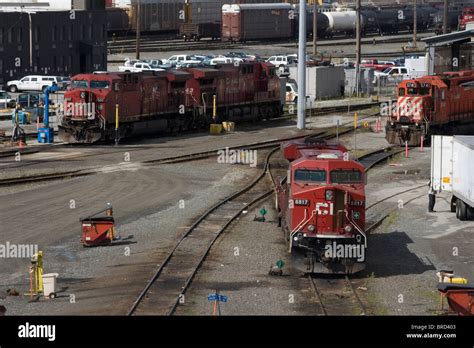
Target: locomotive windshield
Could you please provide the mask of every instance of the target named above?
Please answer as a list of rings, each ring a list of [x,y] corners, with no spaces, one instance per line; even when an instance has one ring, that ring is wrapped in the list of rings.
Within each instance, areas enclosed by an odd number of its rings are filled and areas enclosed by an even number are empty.
[[[111,86],[109,81],[91,81],[89,85],[89,81],[83,80],[76,80],[72,82],[72,87],[74,88],[81,89],[85,89],[89,88],[94,89],[107,89]]]
[[[294,179],[295,181],[316,182],[320,183],[325,182],[326,182],[326,171],[322,170],[296,170],[295,172]]]
[[[79,89],[84,88],[88,88],[88,81],[82,80],[74,80],[72,83],[72,87],[75,88]]]
[[[334,170],[336,171],[331,171],[330,175],[331,177],[331,182],[337,184],[347,184],[362,183],[362,174],[360,171],[354,170]]]

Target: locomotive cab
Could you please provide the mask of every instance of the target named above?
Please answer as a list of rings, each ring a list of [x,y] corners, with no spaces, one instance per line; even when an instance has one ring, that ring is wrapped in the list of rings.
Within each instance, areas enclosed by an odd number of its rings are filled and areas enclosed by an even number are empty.
[[[297,157],[290,165],[286,184],[278,188],[278,206],[286,238],[293,256],[297,259],[304,257],[304,263],[297,262],[303,272],[329,273],[354,273],[364,269],[364,261],[362,257],[350,254],[328,255],[327,251],[339,247],[349,250],[364,249],[366,245],[365,226],[365,174],[364,167],[359,163],[347,159],[347,151],[340,145],[338,149],[333,145],[313,145],[313,149],[306,144],[288,143],[283,147],[285,156],[292,157]]]

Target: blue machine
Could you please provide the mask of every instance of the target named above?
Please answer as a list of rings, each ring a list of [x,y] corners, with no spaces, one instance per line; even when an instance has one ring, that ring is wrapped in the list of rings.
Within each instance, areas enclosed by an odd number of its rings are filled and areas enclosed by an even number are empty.
[[[45,89],[44,94],[45,95],[44,102],[44,116],[43,121],[44,127],[38,129],[38,143],[54,143],[54,129],[49,127],[49,97],[50,93],[55,93],[59,89],[57,85],[53,83],[53,85]]]
[[[12,114],[12,124],[18,123],[18,125],[25,125],[29,123],[28,116],[27,118],[27,113],[22,110],[19,110],[15,109]]]

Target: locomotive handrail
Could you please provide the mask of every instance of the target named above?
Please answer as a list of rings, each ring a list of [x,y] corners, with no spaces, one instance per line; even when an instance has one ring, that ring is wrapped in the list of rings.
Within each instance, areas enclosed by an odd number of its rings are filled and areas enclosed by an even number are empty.
[[[305,216],[303,219],[295,228],[290,234],[289,252],[291,253],[292,249],[292,246],[293,236],[301,230],[317,213],[317,211],[315,210],[313,210],[311,215],[305,222],[306,216],[307,209],[306,211],[305,209]]]
[[[346,215],[347,220],[353,225],[356,229],[364,238],[364,245],[367,249],[367,237],[365,233],[362,230],[354,221],[349,218],[348,211],[346,210],[344,210]]]

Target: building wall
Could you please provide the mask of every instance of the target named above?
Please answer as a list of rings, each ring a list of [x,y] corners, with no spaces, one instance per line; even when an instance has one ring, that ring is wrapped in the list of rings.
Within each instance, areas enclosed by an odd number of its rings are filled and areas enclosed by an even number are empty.
[[[327,99],[343,97],[344,95],[345,75],[343,67],[336,67],[306,67],[306,93],[309,97],[308,101],[322,100]],[[290,79],[294,80],[298,83],[298,67],[290,67]]]
[[[75,11],[72,18],[70,11],[43,11],[31,15],[32,25],[32,39],[33,47],[32,64],[30,64],[30,32],[29,17],[28,13],[10,12],[0,12],[0,85],[5,85],[7,81],[31,74],[47,75],[73,75],[83,72],[90,72],[96,70],[107,70],[107,46],[106,17],[104,11]]]

